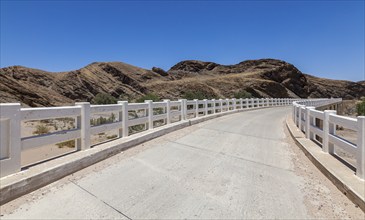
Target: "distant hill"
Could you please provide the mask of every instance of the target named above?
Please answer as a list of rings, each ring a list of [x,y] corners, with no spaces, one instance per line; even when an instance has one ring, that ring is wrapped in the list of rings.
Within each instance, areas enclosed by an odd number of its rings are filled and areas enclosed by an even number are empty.
[[[154,93],[162,98],[177,99],[183,96],[187,91],[198,91],[204,94],[209,98],[232,97],[234,93],[244,89],[257,97],[299,97],[303,98],[340,97],[348,100],[365,96],[365,82],[354,82],[339,80],[324,79],[304,74],[291,64],[280,60],[270,59],[244,61],[234,65],[221,65],[216,63],[190,60],[179,62],[167,71],[155,67],[150,70],[144,69],[120,62],[96,62],[78,70],[66,72],[52,73],[20,66],[13,66],[0,69],[0,102],[19,102],[27,106],[54,106],[72,104],[77,101],[89,101],[99,93],[108,93],[117,98],[134,100],[148,93]]]

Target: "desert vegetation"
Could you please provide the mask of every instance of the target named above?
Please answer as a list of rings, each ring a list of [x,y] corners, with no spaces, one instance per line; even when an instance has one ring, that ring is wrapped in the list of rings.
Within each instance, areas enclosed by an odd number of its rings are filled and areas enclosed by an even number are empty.
[[[37,126],[36,124],[36,129],[33,133],[33,134],[38,135],[46,134],[50,132],[50,128],[46,125],[42,124],[38,124]]]
[[[241,90],[239,91],[234,93],[234,98],[238,99],[243,98],[253,98],[252,94],[248,92],[245,90]]]
[[[115,122],[116,118],[114,112],[113,114],[112,112],[110,117],[106,117],[100,116],[98,118],[94,118],[90,119],[90,123],[92,126],[96,126],[98,125],[110,123]]]
[[[361,101],[356,104],[356,109],[358,117],[359,116],[365,116],[365,97],[362,97]]]
[[[98,93],[91,101],[92,104],[102,105],[103,104],[115,104],[117,103],[117,99],[109,94],[105,93]]]

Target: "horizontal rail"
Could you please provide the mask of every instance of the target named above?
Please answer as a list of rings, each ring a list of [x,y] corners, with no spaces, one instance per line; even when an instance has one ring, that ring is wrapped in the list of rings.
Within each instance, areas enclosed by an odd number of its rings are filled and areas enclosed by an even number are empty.
[[[170,104],[171,107],[181,106],[181,102],[179,101],[171,101]]]
[[[23,108],[19,111],[21,111],[21,120],[25,121],[26,120],[38,120],[55,118],[59,118],[72,117],[80,115],[80,109],[82,109],[78,106],[66,106],[64,107],[55,107],[47,108],[43,107],[33,108]]]
[[[153,108],[163,108],[167,106],[167,103],[165,102],[154,102],[153,104]]]
[[[91,127],[90,130],[90,134],[93,135],[97,134],[116,129],[122,128],[122,121],[118,121],[118,122],[109,123],[107,124],[103,124]]]
[[[336,115],[329,115],[329,122],[332,123],[336,123],[334,124],[339,125],[345,128],[351,129],[352,130],[357,131],[357,120],[352,118]]]
[[[322,138],[323,138],[323,130],[315,126],[311,126],[310,129],[310,131]]]
[[[197,111],[194,109],[190,109],[192,110],[187,110],[188,115],[189,114],[194,113]]]
[[[160,114],[158,115],[154,115],[153,117],[153,121],[162,120],[167,118],[167,114]]]
[[[344,139],[340,138],[337,136],[330,134],[329,135],[329,142],[332,143],[337,146],[351,154],[356,155],[356,146],[350,142]]]
[[[128,122],[128,126],[130,126],[128,127],[137,125],[141,124],[144,124],[148,122],[148,117],[141,117],[140,118],[130,119]]]
[[[128,104],[128,111],[139,110],[146,109],[148,108],[148,104],[146,103],[131,103],[133,104]]]
[[[122,106],[117,104],[114,104],[110,105],[91,105],[90,108],[90,112],[93,113],[97,113],[112,112],[121,111]]]
[[[314,117],[319,119],[324,120],[324,112],[323,112],[316,110],[310,110],[310,115]]]

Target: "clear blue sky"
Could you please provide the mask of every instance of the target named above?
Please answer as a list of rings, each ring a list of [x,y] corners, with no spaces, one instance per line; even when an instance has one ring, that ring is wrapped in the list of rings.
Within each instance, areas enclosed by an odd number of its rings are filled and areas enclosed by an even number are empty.
[[[78,69],[94,61],[120,61],[145,68],[156,66],[167,70],[177,62],[188,59],[211,61],[223,64],[234,64],[247,59],[270,58],[282,59],[295,65],[303,72],[322,77],[355,81],[364,80],[364,1],[198,1],[55,1],[1,1],[1,67],[13,65],[21,65],[51,71],[62,71]]]

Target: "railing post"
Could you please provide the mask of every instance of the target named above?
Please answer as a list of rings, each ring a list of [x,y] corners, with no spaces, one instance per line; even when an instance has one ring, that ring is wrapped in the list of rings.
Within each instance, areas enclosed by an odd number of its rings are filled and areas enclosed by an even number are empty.
[[[119,121],[122,121],[122,127],[123,128],[119,129],[119,137],[127,137],[129,134],[128,122],[129,118],[128,113],[128,101],[118,101],[118,104],[121,105],[121,112],[119,112]]]
[[[305,135],[307,139],[311,139],[310,130],[311,125],[311,121],[310,110],[312,110],[316,108],[314,107],[306,107],[306,119],[305,123],[306,121],[305,130]]]
[[[208,103],[207,99],[203,99],[204,103],[204,114],[205,116],[208,115]]]
[[[212,104],[213,110],[213,114],[217,113],[216,112],[216,106],[215,99],[212,99],[213,105]]]
[[[184,116],[183,105],[183,99],[178,99],[178,100],[180,103],[180,113],[181,121],[184,120]]]
[[[245,99],[245,109],[248,109],[249,107],[249,101],[248,100],[250,99],[246,98]]]
[[[78,102],[74,104],[81,107],[81,115],[76,118],[76,122],[77,126],[81,131],[81,138],[76,141],[77,143],[76,145],[78,150],[85,150],[90,148],[90,141],[91,143],[90,136],[90,103],[88,102]]]
[[[229,111],[229,99],[225,99],[226,103],[227,111]]]
[[[299,111],[300,105],[298,104],[297,103],[295,109],[296,107],[296,113],[295,118],[296,126],[299,127],[299,119],[298,121],[299,117]]]
[[[293,120],[296,125],[296,105],[293,104],[292,107],[293,108],[292,111]]]
[[[21,107],[20,103],[1,103],[0,106],[1,117],[2,117],[7,119],[0,121],[0,138],[1,136],[0,143],[0,178],[20,171],[21,169],[21,123],[20,116],[21,118],[21,113],[20,109]]]
[[[166,124],[170,124],[171,122],[171,106],[170,101],[171,100],[167,99],[162,100],[166,103]]]
[[[243,109],[243,98],[240,98],[240,109]]]
[[[200,100],[197,99],[192,100],[195,102],[195,117],[197,118],[199,114],[199,106],[198,101]]]
[[[330,114],[335,114],[336,112],[337,111],[329,110],[325,110],[324,112],[323,129],[323,135],[322,146],[322,150],[327,153],[333,153],[333,144],[330,144],[329,141],[329,134],[332,133],[333,135],[333,126],[330,127],[329,124],[329,118]]]
[[[149,104],[148,105],[148,128],[149,130],[153,129],[153,106],[152,108],[153,101],[151,100],[145,100],[145,103]]]
[[[233,110],[236,110],[236,98],[233,98],[232,100],[233,104],[232,102],[233,106]]]
[[[220,112],[223,112],[223,100],[221,99],[219,99],[220,107]]]
[[[118,112],[118,121],[124,123],[122,122],[123,114],[123,108],[121,102],[123,101],[118,101],[117,104],[120,105],[120,110]],[[118,130],[118,138],[122,138],[123,136],[123,126],[121,126]]]
[[[301,127],[302,123],[302,107],[300,104],[298,107],[298,111],[299,115],[298,118],[298,122],[299,130],[302,131],[301,129],[302,125]]]
[[[179,99],[179,100],[181,103],[181,120],[185,120],[187,119],[186,108],[187,100],[185,99]]]
[[[356,169],[356,174],[359,178],[364,179],[365,179],[365,116],[358,116],[357,119],[358,128],[357,135],[357,153],[356,164],[357,162]]]

